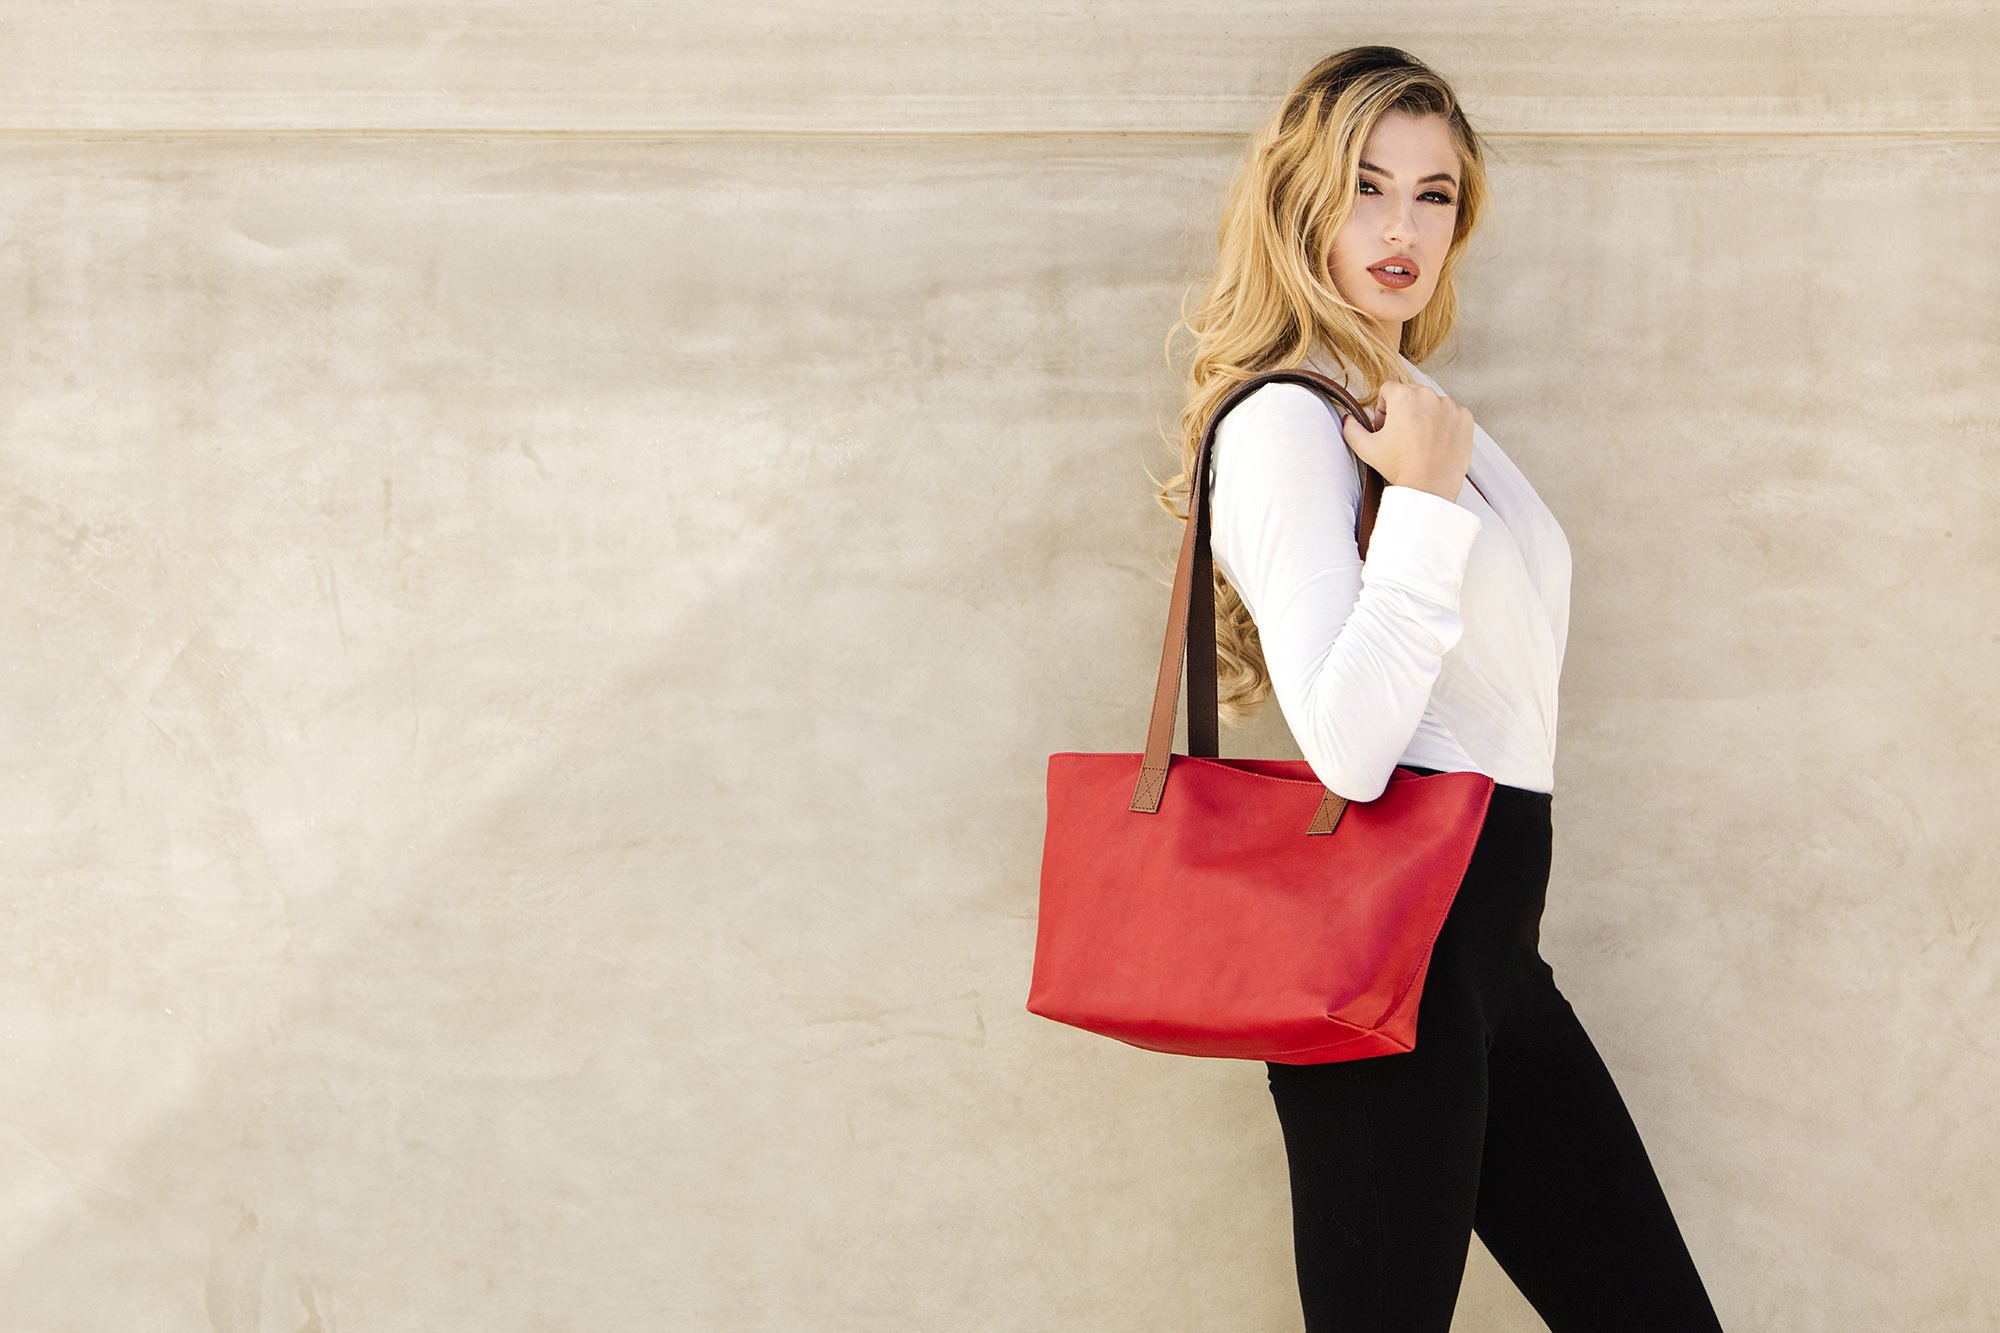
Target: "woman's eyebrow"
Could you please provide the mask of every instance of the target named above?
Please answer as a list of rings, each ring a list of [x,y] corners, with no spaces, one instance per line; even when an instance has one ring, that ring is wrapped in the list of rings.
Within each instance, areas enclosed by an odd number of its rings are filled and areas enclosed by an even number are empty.
[[[1449,173],[1439,172],[1422,177],[1418,183],[1427,183],[1441,180],[1452,184],[1456,187],[1457,182]],[[1394,179],[1394,174],[1386,169],[1362,159],[1358,165],[1363,168],[1378,173],[1389,179]]]

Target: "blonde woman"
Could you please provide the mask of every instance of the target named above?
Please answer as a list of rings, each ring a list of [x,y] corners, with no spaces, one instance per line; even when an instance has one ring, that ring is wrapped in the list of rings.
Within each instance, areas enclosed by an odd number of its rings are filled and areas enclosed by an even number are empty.
[[[1217,267],[1196,310],[1181,323],[1194,337],[1180,474],[1160,491],[1161,503],[1184,520],[1187,476],[1206,416],[1230,387],[1257,371],[1306,365],[1344,383],[1379,427],[1345,419],[1309,387],[1281,383],[1256,389],[1222,419],[1212,450],[1211,506],[1222,716],[1237,725],[1272,694],[1312,769],[1330,790],[1362,803],[1380,796],[1397,766],[1420,773],[1477,769],[1497,784],[1471,864],[1436,943],[1421,997],[1414,1051],[1327,1064],[1267,1066],[1288,1163],[1297,1279],[1308,1330],[1448,1330],[1474,1232],[1555,1333],[1719,1330],[1720,1324],[1624,1101],[1538,948],[1550,864],[1558,679],[1566,642],[1571,564],[1565,533],[1520,469],[1420,365],[1442,344],[1458,315],[1454,274],[1488,197],[1481,144],[1444,79],[1405,51],[1369,45],[1328,56],[1305,76],[1258,135],[1225,204]],[[1365,564],[1354,539],[1362,480],[1357,455],[1387,480]]]

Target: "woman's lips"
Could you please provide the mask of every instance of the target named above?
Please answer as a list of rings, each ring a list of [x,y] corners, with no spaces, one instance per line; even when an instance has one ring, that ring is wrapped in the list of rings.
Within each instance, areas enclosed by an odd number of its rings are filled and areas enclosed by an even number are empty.
[[[1377,280],[1385,286],[1398,289],[1412,285],[1418,280],[1418,274],[1414,272],[1400,274],[1388,272],[1378,265],[1368,270]]]

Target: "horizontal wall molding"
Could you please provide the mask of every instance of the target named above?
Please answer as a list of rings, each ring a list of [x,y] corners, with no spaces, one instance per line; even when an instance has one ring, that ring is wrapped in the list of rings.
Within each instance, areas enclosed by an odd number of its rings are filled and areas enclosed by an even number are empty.
[[[1494,134],[1988,134],[2000,131],[2000,84],[1991,73],[1991,52],[2000,48],[2000,6],[1956,0],[1917,6],[1897,0],[1839,0],[1753,9],[1713,0],[1566,9],[1522,0],[1404,5],[1386,21],[1380,4],[1210,3],[1122,0],[1070,6],[1002,0],[972,8],[921,0],[881,0],[860,13],[801,4],[724,6],[613,0],[580,7],[530,0],[464,5],[327,0],[306,7],[231,0],[189,6],[168,0],[11,0],[0,23],[0,125],[4,130],[354,132],[1210,134],[1239,135],[1256,126],[1281,92],[1322,53],[1363,41],[1388,42],[1418,53],[1453,79],[1482,130]]]
[[[699,130],[666,128],[600,129],[555,129],[509,126],[474,128],[433,126],[316,128],[289,126],[219,128],[194,126],[0,127],[0,141],[118,141],[155,139],[166,141],[285,139],[344,141],[409,138],[548,139],[652,141],[743,139],[1001,139],[1092,139],[1226,141],[1241,139],[1245,131],[1210,132],[1105,130],[721,129]],[[1779,140],[1788,138],[1941,141],[1989,141],[2000,139],[2000,124],[1989,126],[1938,126],[1908,129],[1779,127],[1766,129],[1662,128],[1650,130],[1481,131],[1488,143],[1558,140],[1601,141],[1661,141],[1702,139]]]

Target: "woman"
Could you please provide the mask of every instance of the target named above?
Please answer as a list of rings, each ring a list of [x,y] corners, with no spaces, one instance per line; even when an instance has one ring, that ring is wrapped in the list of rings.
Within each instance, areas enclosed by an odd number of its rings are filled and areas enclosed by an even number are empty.
[[[1538,951],[1549,866],[1558,679],[1568,627],[1570,551],[1560,525],[1500,447],[1419,366],[1449,334],[1458,308],[1453,276],[1487,197],[1481,144],[1444,79],[1404,51],[1373,45],[1333,54],[1308,73],[1261,132],[1226,202],[1216,273],[1187,327],[1195,337],[1180,475],[1160,495],[1183,488],[1208,413],[1230,387],[1260,370],[1308,365],[1342,382],[1376,421],[1373,433],[1300,384],[1264,385],[1225,415],[1212,448],[1211,515],[1222,714],[1236,725],[1272,693],[1313,772],[1334,792],[1363,803],[1381,795],[1397,765],[1422,773],[1476,769],[1497,783],[1477,848],[1431,956],[1411,1052],[1327,1064],[1266,1066],[1288,1159],[1298,1281],[1308,1330],[1448,1330],[1474,1231],[1556,1333],[1721,1328],[1622,1096]],[[1365,565],[1355,543],[1361,474],[1355,454],[1386,479]]]

